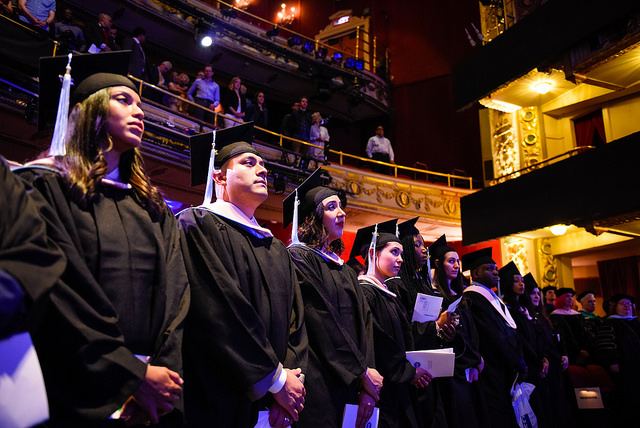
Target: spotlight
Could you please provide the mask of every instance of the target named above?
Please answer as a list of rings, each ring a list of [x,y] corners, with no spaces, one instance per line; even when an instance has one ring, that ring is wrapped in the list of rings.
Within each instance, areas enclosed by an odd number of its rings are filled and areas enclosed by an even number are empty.
[[[339,52],[336,52],[332,57],[332,62],[335,64],[341,64],[343,59],[343,54]]]
[[[267,31],[266,33],[266,37],[271,39],[277,37],[279,34],[279,28],[276,26],[274,26],[273,29]]]
[[[316,58],[320,60],[324,60],[326,57],[328,53],[328,52],[327,48],[321,47],[320,46],[316,52]]]
[[[234,19],[237,18],[237,13],[235,9],[233,8],[226,8],[220,10],[223,16],[230,19]]]
[[[355,66],[356,70],[360,70],[360,71],[364,69],[364,60],[361,59],[357,59],[355,62]]]
[[[349,69],[353,69],[355,66],[356,61],[355,58],[351,57],[347,58],[345,63],[345,67]]]
[[[204,35],[200,40],[200,43],[202,47],[209,47],[213,44],[213,40],[212,36],[208,35]]]
[[[293,47],[301,44],[301,40],[299,36],[293,36],[288,39],[287,43],[289,47]]]
[[[305,41],[302,47],[302,52],[305,53],[313,52],[315,48],[315,43],[307,40],[308,41]]]

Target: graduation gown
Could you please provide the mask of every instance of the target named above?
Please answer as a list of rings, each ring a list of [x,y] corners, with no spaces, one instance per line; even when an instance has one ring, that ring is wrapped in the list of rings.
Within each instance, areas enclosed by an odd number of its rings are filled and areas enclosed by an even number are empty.
[[[479,381],[488,407],[490,421],[494,426],[503,428],[517,427],[515,415],[511,402],[510,390],[518,372],[524,373],[526,369],[516,329],[511,328],[490,302],[480,293],[467,289],[464,294],[468,301],[470,310],[478,333],[480,353],[484,359],[485,365]]]
[[[360,389],[359,376],[369,367],[375,367],[373,337],[373,320],[355,272],[345,264],[339,265],[332,261],[328,261],[317,252],[306,246],[289,246],[289,252],[301,275],[300,286],[304,303],[304,312],[305,324],[309,341],[309,360],[306,378],[306,387],[305,408],[296,427],[340,428],[345,404],[358,404],[358,393]]]
[[[61,248],[67,257],[67,266],[59,284],[51,291],[49,308],[40,327],[33,332],[34,343],[39,354],[48,394],[51,413],[50,426],[99,426],[134,393],[145,376],[146,366],[135,354],[151,357],[150,364],[182,372],[181,352],[182,324],[188,310],[189,292],[179,245],[179,237],[174,216],[166,206],[159,219],[153,219],[134,199],[130,190],[99,183],[95,200],[83,207],[67,198],[67,185],[59,173],[46,168],[37,167],[20,170],[20,174],[33,184],[40,211],[47,224],[47,233]],[[181,417],[181,403],[177,402],[175,411],[163,418],[167,425],[179,426]]]
[[[591,341],[591,337],[587,331],[584,324],[584,318],[580,313],[572,314],[564,314],[554,311],[549,316],[556,330],[560,335],[566,347],[570,365],[583,365],[587,363],[588,353],[592,348]]]
[[[0,313],[0,339],[37,325],[46,307],[48,294],[65,268],[65,258],[58,246],[47,237],[45,224],[38,212],[35,204],[28,195],[25,183],[12,173],[0,157],[0,286],[2,309]]]
[[[307,341],[303,318],[303,306],[294,266],[284,245],[274,237],[259,238],[238,223],[204,209],[194,208],[181,213],[178,220],[185,263],[192,292],[192,303],[186,323],[183,355],[185,367],[185,402],[187,425],[195,427],[223,427],[236,428],[255,426],[258,411],[264,410],[272,396],[266,392],[274,381],[281,367],[306,369]]]
[[[375,286],[360,277],[359,280],[365,297],[371,309],[373,317],[376,368],[384,378],[379,402],[380,414],[379,426],[383,428],[387,427],[402,428],[415,428],[423,426],[415,409],[416,401],[416,390],[411,384],[417,370],[406,360],[406,351],[414,350],[414,343],[411,328],[405,310],[397,298]]]

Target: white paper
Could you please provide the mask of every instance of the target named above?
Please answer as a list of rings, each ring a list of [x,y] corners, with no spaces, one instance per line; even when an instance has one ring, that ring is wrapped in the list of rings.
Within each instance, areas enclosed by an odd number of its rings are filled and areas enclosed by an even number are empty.
[[[451,313],[455,312],[458,306],[462,299],[462,296],[456,300],[449,305],[447,309],[447,312]]]
[[[49,412],[46,392],[41,370],[36,352],[28,333],[21,333],[0,341],[0,427],[7,428],[20,428],[29,427],[47,421],[49,417]]]
[[[358,405],[346,404],[345,406],[343,419],[342,428],[354,428],[357,420]],[[377,428],[379,419],[379,408],[375,407],[371,417],[366,424],[366,428]]]
[[[443,298],[441,297],[427,295],[418,292],[411,322],[423,322],[434,321],[439,317]]]
[[[434,377],[448,377],[453,376],[455,360],[455,355],[452,348],[445,348],[443,349],[412,351],[406,352],[406,359],[415,367],[421,367],[428,371]]]
[[[256,424],[253,428],[271,428],[271,426],[269,422],[269,410],[264,410],[266,411],[259,411],[258,415],[258,419]]]
[[[94,44],[93,44],[89,47],[88,52],[89,53],[98,53],[102,52],[102,50]]]

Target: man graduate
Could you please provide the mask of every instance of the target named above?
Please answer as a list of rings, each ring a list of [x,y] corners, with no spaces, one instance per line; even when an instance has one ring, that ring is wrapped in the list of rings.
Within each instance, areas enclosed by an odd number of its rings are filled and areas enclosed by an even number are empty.
[[[484,369],[478,381],[485,395],[490,420],[493,426],[506,428],[518,426],[511,402],[510,391],[516,377],[525,377],[527,370],[518,340],[516,324],[504,303],[492,290],[499,283],[499,273],[495,263],[491,257],[491,246],[462,256],[462,269],[471,271],[472,285],[464,289],[464,294],[470,301],[469,307],[479,335],[479,350],[485,362]]]
[[[252,141],[253,123],[218,132],[214,142],[215,146],[210,159],[212,133],[196,138],[191,145],[192,169],[192,185],[207,181],[204,204],[184,211],[179,216],[183,254],[192,291],[192,303],[185,327],[184,357],[185,375],[185,398],[187,425],[193,427],[211,426],[241,428],[255,426],[259,411],[269,408],[269,423],[275,427],[285,427],[298,420],[298,413],[303,410],[305,392],[299,367],[306,367],[307,341],[303,320],[303,306],[294,266],[284,245],[256,221],[254,214],[259,205],[268,198],[267,174],[262,157],[247,141]],[[215,180],[216,202],[210,203]],[[209,171],[207,176],[207,162],[209,158]]]

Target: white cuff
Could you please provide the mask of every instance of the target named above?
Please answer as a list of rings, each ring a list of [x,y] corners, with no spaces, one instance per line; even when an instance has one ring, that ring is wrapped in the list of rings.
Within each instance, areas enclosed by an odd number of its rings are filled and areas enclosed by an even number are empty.
[[[287,377],[287,373],[285,369],[283,368],[278,378],[268,390],[270,392],[273,394],[277,393],[284,387]]]

